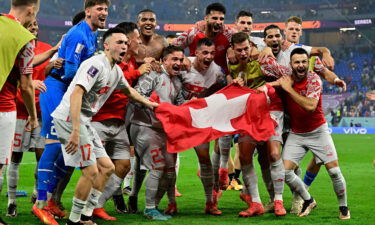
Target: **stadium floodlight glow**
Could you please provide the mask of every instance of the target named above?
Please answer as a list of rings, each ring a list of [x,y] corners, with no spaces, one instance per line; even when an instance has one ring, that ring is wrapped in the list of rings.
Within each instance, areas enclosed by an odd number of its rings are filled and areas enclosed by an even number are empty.
[[[261,14],[270,14],[272,12],[270,11],[261,11]]]
[[[340,28],[340,31],[346,32],[347,31],[356,30],[356,28],[354,27],[350,27],[346,28]]]

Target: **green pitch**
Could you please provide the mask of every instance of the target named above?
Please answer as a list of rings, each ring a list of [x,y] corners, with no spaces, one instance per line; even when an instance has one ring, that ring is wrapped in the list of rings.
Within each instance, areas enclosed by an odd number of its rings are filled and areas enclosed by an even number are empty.
[[[97,220],[98,224],[172,224],[250,224],[315,224],[353,224],[357,225],[370,224],[375,224],[374,208],[375,196],[375,169],[373,163],[375,155],[375,135],[334,135],[333,137],[338,151],[341,169],[347,181],[348,201],[352,219],[348,221],[339,221],[338,216],[338,205],[331,181],[324,167],[312,185],[310,192],[316,200],[318,205],[307,218],[298,218],[293,213],[281,218],[277,218],[272,214],[267,214],[262,216],[250,218],[238,218],[238,213],[246,208],[246,204],[239,200],[239,191],[225,191],[219,202],[219,209],[223,211],[223,215],[217,217],[206,215],[203,212],[205,202],[202,184],[197,176],[197,159],[194,151],[190,150],[181,154],[181,165],[177,183],[179,190],[184,196],[177,199],[179,214],[167,222],[155,222],[145,219],[141,214],[119,215],[115,213],[112,201],[107,202],[106,209],[109,214],[117,217],[118,221],[109,222]],[[18,218],[5,218],[5,211],[7,203],[5,182],[0,198],[0,208],[1,216],[11,225],[21,225],[42,224],[30,212],[32,206],[29,200],[32,192],[34,181],[33,173],[35,165],[34,154],[26,153],[21,168],[19,190],[26,190],[29,195],[25,198],[18,198]],[[64,195],[64,204],[69,210],[75,184],[80,171],[75,171],[74,176]],[[261,178],[259,167],[256,162],[260,191],[263,203],[268,202],[268,196]],[[288,212],[291,206],[291,194],[289,188],[285,185],[284,202]],[[144,204],[144,189],[140,192],[139,207],[142,211]],[[312,156],[310,152],[303,162],[302,167],[305,173],[306,165]],[[167,205],[164,198],[159,208],[163,208]],[[65,224],[65,221],[59,220],[60,224]]]

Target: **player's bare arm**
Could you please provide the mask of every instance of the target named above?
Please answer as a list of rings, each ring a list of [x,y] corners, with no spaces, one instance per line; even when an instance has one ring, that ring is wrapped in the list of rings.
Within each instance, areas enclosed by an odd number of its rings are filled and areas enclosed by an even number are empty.
[[[345,81],[340,79],[335,73],[327,69],[326,68],[323,72],[319,73],[320,76],[328,82],[333,85],[337,85],[339,87],[343,89],[343,91],[346,91],[346,83]]]
[[[30,115],[25,129],[28,131],[30,131],[38,127],[38,122],[36,109],[35,102],[35,92],[32,79],[32,74],[22,74],[20,78],[20,88],[23,100],[27,110],[29,114]]]
[[[312,112],[314,112],[318,104],[318,100],[311,98],[305,97],[297,93],[292,87],[292,86],[294,82],[291,76],[283,76],[278,80],[280,85],[291,97],[294,101],[307,111]]]
[[[76,85],[71,95],[70,100],[70,113],[72,124],[72,132],[69,138],[69,141],[65,149],[68,154],[74,154],[77,150],[79,145],[80,137],[80,117],[82,102],[82,98],[85,92],[85,90],[82,86],[78,85]]]
[[[63,38],[61,38],[61,40],[55,46],[48,50],[40,54],[36,55],[35,56],[33,60],[33,65],[34,67],[39,65],[43,63],[47,60],[51,58],[58,50],[58,49],[60,46]]]
[[[310,55],[311,54],[313,56],[320,56],[322,57],[322,61],[324,65],[328,68],[332,70],[334,69],[334,60],[329,49],[325,47],[312,47]]]

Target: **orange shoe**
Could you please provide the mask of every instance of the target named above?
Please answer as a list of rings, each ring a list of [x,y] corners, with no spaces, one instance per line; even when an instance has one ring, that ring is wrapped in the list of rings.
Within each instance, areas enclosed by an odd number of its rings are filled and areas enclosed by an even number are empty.
[[[175,197],[181,197],[182,195],[178,190],[176,186],[175,188]]]
[[[219,171],[219,182],[220,188],[221,190],[225,190],[227,189],[229,184],[228,169],[226,168],[220,168]]]
[[[216,204],[215,204],[212,202],[208,202],[207,204],[206,202],[205,212],[206,214],[218,216],[222,214],[222,212],[221,211],[217,209]]]
[[[240,199],[245,202],[248,206],[248,208],[250,208],[252,203],[252,199],[250,194],[245,194],[241,192],[240,195]]]
[[[283,201],[281,200],[275,200],[274,203],[274,212],[275,216],[284,216],[286,215],[286,211],[283,205]]]
[[[97,208],[95,209],[94,210],[92,216],[98,218],[109,221],[115,221],[118,219],[109,215],[108,214],[104,209],[105,208]]]
[[[215,207],[218,203],[218,200],[221,198],[222,194],[222,190],[218,190],[217,192],[214,188],[213,193],[213,202],[215,205]]]
[[[33,214],[37,217],[38,217],[40,221],[44,224],[49,225],[59,225],[58,223],[49,212],[49,208],[46,206],[41,209],[37,208],[38,207],[34,204],[32,208],[32,214]]]
[[[177,214],[177,207],[176,202],[171,202],[173,203],[169,203],[166,209],[164,210],[164,214],[169,215],[173,215]]]
[[[264,209],[262,203],[252,202],[251,206],[247,209],[239,213],[239,216],[242,217],[251,217],[256,215],[260,215],[264,214]]]
[[[50,214],[51,214],[56,217],[60,218],[64,218],[65,216],[64,212],[61,211],[59,207],[54,201],[50,200],[48,202],[48,207]]]

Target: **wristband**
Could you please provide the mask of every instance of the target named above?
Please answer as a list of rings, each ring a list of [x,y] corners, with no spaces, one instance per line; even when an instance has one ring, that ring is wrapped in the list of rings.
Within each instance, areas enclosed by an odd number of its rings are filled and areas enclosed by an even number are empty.
[[[337,77],[336,77],[333,82],[335,85],[336,81],[340,80],[341,79]]]

